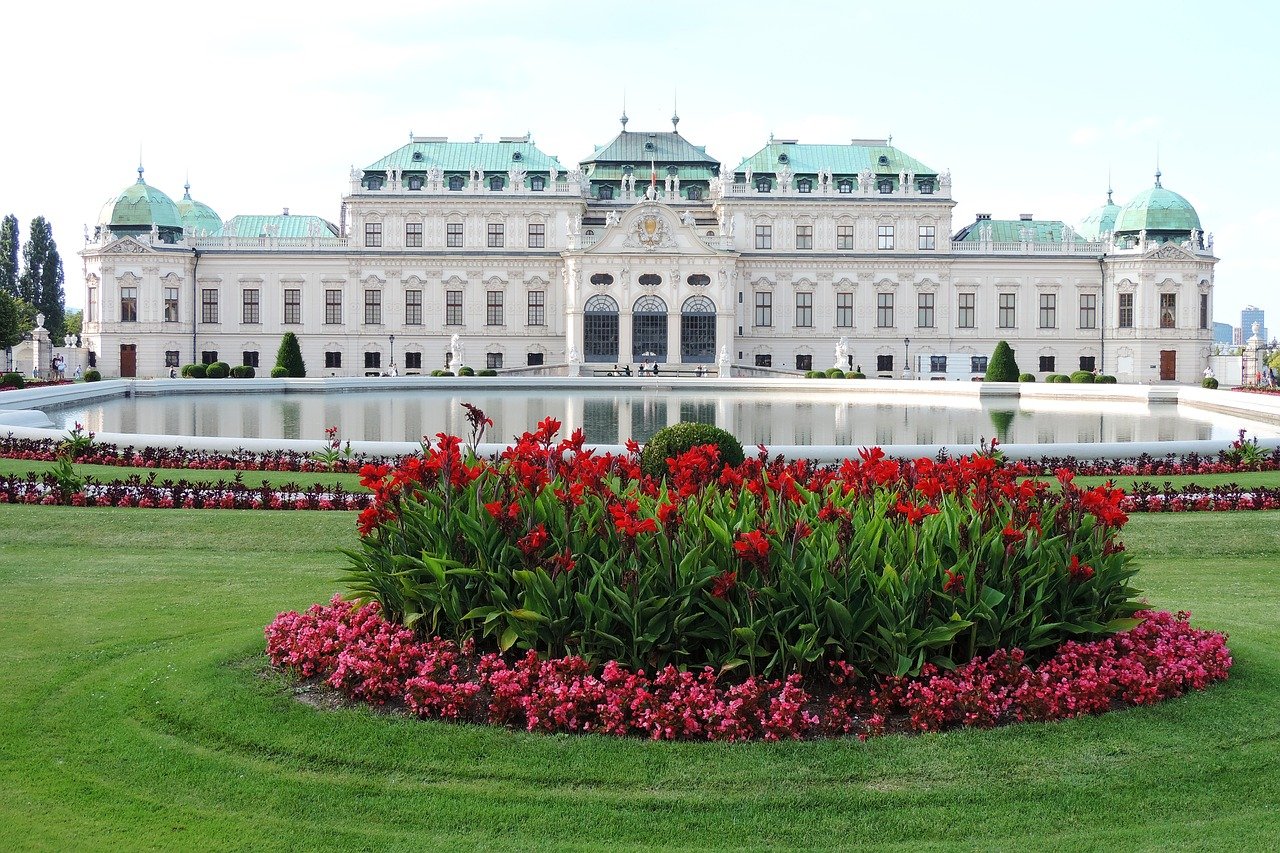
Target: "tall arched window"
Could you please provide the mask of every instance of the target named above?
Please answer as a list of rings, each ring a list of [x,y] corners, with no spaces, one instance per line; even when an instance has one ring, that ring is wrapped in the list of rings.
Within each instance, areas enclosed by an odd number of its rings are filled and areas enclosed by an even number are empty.
[[[583,356],[585,363],[618,362],[619,330],[619,309],[616,301],[607,295],[598,294],[588,299],[584,306],[583,325]]]
[[[634,303],[632,314],[632,332],[633,348],[632,359],[638,361],[650,361],[667,362],[667,305],[661,298],[653,295],[644,295]]]
[[[716,311],[714,303],[707,297],[699,295],[688,298],[683,304],[681,310],[681,362],[686,363],[711,363],[715,360],[716,344]]]

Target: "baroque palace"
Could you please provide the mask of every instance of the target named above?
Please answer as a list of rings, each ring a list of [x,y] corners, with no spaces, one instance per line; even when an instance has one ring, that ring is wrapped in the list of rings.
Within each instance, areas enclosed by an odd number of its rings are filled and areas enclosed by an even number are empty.
[[[178,203],[142,178],[108,201],[85,248],[85,345],[104,376],[160,376],[187,362],[225,361],[270,370],[282,333],[296,332],[310,376],[426,373],[449,365],[451,345],[465,347],[464,365],[515,372],[598,372],[649,361],[665,372],[755,373],[858,367],[870,377],[979,378],[997,341],[1008,340],[1024,373],[1097,370],[1127,382],[1198,382],[1209,355],[1215,256],[1193,207],[1159,180],[1122,206],[1108,201],[1073,227],[1056,219],[995,219],[986,213],[953,232],[952,179],[879,138],[821,145],[776,138],[733,167],[719,161],[677,132],[628,131],[624,115],[620,134],[569,170],[525,136],[475,143],[420,136],[352,175],[336,222],[315,215],[238,215],[226,220],[186,192]]]

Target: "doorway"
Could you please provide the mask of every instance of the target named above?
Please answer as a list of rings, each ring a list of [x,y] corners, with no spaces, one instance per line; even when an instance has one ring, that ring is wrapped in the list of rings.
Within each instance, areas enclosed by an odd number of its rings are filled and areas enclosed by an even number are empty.
[[[137,349],[136,345],[130,344],[120,344],[120,378],[132,378],[136,377],[137,360]]]
[[[1162,350],[1160,353],[1160,380],[1176,380],[1176,351],[1170,350]]]

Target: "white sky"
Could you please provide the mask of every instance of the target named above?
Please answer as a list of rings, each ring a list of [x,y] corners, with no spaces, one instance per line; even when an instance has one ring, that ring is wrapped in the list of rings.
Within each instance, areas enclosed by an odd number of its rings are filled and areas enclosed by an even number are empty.
[[[410,132],[461,139],[524,134],[569,166],[615,135],[625,89],[631,130],[669,129],[673,92],[678,90],[681,133],[719,159],[736,163],[763,145],[769,134],[828,144],[892,133],[895,145],[933,167],[953,171],[957,231],[979,212],[1076,222],[1104,200],[1109,168],[1118,204],[1151,185],[1158,147],[1164,185],[1192,201],[1219,254],[1215,319],[1237,325],[1245,303],[1259,304],[1279,330],[1280,196],[1273,188],[1280,171],[1275,94],[1280,88],[1280,5],[1264,2],[1175,3],[817,2],[806,0],[725,3],[477,2],[282,3],[24,2],[5,9],[0,49],[6,122],[0,132],[0,213],[16,213],[25,232],[34,215],[49,218],[64,259],[68,305],[82,305],[81,228],[96,221],[103,203],[134,180],[140,145],[148,182],[178,200],[189,172],[193,196],[222,215],[290,212],[336,219],[351,165],[365,166],[405,143]]]

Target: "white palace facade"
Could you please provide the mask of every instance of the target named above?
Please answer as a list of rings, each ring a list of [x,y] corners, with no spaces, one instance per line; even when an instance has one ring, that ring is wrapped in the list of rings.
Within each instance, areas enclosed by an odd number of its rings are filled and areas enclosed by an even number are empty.
[[[1074,227],[1058,220],[978,218],[954,229],[951,175],[931,168],[883,140],[857,139],[848,144],[808,144],[776,138],[731,169],[677,132],[628,132],[625,119],[620,134],[569,170],[525,136],[481,143],[420,136],[352,175],[336,221],[312,215],[220,216],[187,194],[178,202],[139,179],[108,202],[83,251],[85,298],[84,344],[104,376],[161,376],[188,362],[249,363],[267,375],[284,332],[297,334],[310,376],[426,373],[446,367],[455,335],[469,367],[507,372],[589,373],[654,361],[667,372],[773,373],[827,369],[839,356],[869,376],[968,379],[981,373],[998,340],[1010,342],[1022,371],[1038,375],[1096,369],[1126,382],[1199,382],[1209,356],[1215,256],[1191,204],[1159,182],[1121,207],[1109,201]]]

